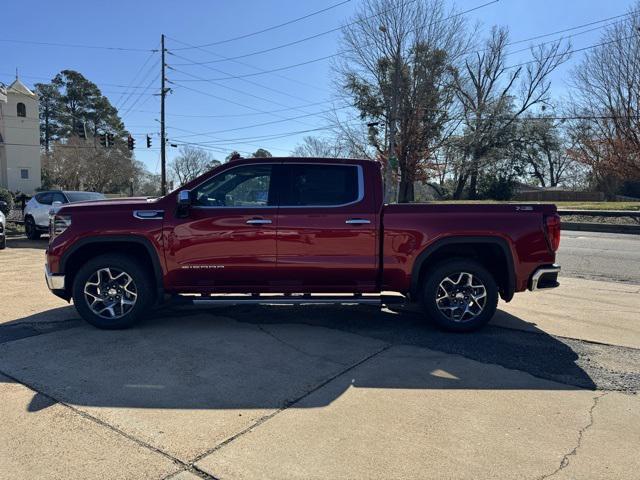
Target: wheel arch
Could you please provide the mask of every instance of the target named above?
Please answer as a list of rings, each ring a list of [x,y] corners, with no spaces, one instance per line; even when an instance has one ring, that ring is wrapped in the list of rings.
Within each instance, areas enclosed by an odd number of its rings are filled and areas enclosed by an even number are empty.
[[[412,298],[418,298],[421,290],[420,286],[430,266],[447,258],[471,258],[481,263],[494,277],[499,288],[500,296],[504,301],[510,301],[515,293],[516,279],[513,255],[508,243],[505,239],[495,236],[452,236],[439,239],[425,248],[416,258],[412,269],[410,291]]]
[[[80,240],[72,245],[62,256],[60,260],[60,273],[65,274],[65,290],[70,293],[77,270],[87,261],[99,255],[110,253],[119,253],[132,256],[141,261],[154,277],[157,298],[162,299],[164,293],[162,268],[158,254],[156,250],[148,239],[140,236],[98,236]]]

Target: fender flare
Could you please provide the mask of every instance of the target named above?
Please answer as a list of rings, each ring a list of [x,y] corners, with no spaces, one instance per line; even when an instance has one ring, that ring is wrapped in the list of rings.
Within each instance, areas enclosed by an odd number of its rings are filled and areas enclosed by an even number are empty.
[[[149,255],[151,262],[156,283],[157,291],[161,299],[164,291],[163,282],[163,272],[157,250],[153,246],[147,238],[136,235],[100,235],[81,239],[74,243],[65,251],[60,260],[60,273],[64,274],[66,271],[67,264],[76,252],[87,245],[96,244],[103,244],[116,243],[120,244],[127,243],[135,243],[143,246]]]
[[[508,302],[512,299],[515,292],[516,285],[513,254],[506,240],[500,237],[494,236],[450,236],[439,239],[427,246],[417,257],[412,268],[411,279],[411,295],[415,297],[419,290],[419,275],[423,265],[430,257],[440,249],[446,246],[461,244],[475,244],[494,245],[499,247],[503,254],[507,265],[507,284],[502,296],[503,300]]]

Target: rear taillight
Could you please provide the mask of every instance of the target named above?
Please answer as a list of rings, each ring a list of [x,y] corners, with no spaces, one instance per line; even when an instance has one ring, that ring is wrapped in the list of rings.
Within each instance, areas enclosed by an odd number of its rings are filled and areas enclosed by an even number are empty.
[[[550,246],[553,251],[557,251],[559,247],[560,242],[561,230],[561,222],[560,217],[557,213],[553,215],[547,216],[545,218],[545,225],[547,237]]]

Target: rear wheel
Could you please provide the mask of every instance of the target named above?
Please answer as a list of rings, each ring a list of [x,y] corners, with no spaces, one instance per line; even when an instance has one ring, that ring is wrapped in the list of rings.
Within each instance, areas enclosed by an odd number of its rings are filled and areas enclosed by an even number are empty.
[[[114,254],[105,254],[90,260],[78,270],[73,283],[73,300],[78,313],[89,323],[101,329],[121,329],[130,327],[141,319],[153,302],[153,283],[151,274],[133,258],[126,255]]]
[[[26,235],[28,239],[32,240],[36,240],[40,238],[41,233],[38,230],[33,217],[30,216],[25,218],[24,226]]]
[[[5,249],[6,247],[6,235],[2,235],[2,237],[0,237],[0,250]]]
[[[479,263],[470,259],[454,259],[437,264],[426,276],[423,289],[421,301],[424,311],[437,326],[446,330],[458,332],[469,332],[480,328],[488,323],[496,312],[498,298],[498,291],[496,283],[492,275]]]

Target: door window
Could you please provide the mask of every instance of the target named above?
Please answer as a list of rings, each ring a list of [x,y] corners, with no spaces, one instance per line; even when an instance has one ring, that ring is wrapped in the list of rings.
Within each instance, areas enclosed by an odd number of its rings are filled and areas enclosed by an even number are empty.
[[[52,203],[57,202],[66,203],[66,199],[64,195],[60,192],[53,192],[51,198],[51,202],[49,203],[54,204]]]
[[[271,177],[272,171],[272,165],[247,165],[228,170],[214,177],[198,187],[192,192],[194,205],[206,207],[241,207],[248,208],[274,205]]]
[[[359,167],[352,165],[326,165],[301,164],[286,166],[289,173],[289,179],[285,184],[283,198],[280,206],[338,206],[357,202],[361,199],[363,194],[359,179]]]
[[[36,196],[36,199],[38,203],[45,205],[51,205],[52,203],[52,194],[50,193],[44,193]]]

